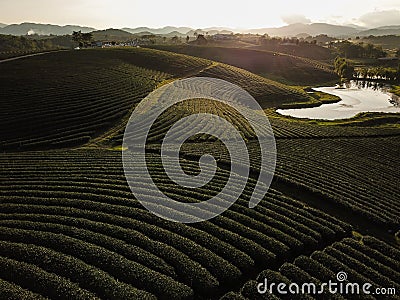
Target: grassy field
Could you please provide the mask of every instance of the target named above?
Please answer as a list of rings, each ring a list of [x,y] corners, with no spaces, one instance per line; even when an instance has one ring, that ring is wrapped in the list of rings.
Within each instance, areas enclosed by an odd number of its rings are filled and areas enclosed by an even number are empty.
[[[395,85],[391,91],[393,93],[397,95],[398,96],[400,96],[400,86],[397,85],[396,87]]]
[[[281,116],[275,112],[275,107],[316,105],[338,99],[319,93],[309,94],[304,89],[288,86],[225,63],[158,50],[137,48],[117,48],[53,53],[0,64],[1,108],[0,150],[0,299],[280,299],[275,295],[258,295],[256,287],[265,278],[278,282],[323,282],[334,279],[339,271],[347,272],[350,282],[370,282],[375,287],[400,287],[399,244],[394,235],[400,230],[399,198],[398,194],[400,131],[397,115],[364,114],[353,119],[331,122],[299,120]],[[194,76],[207,76],[224,79],[240,85],[255,97],[268,116],[275,134],[278,151],[277,169],[270,189],[258,206],[249,210],[248,203],[257,181],[260,152],[259,145],[247,121],[236,111],[222,104],[203,99],[182,102],[161,114],[150,131],[146,160],[154,181],[166,195],[183,202],[197,202],[209,199],[220,192],[226,183],[231,169],[229,157],[221,143],[206,135],[197,136],[181,147],[181,166],[188,175],[200,172],[198,158],[206,152],[217,159],[217,173],[207,185],[193,189],[182,188],[169,178],[160,159],[160,143],[168,130],[177,120],[194,113],[209,112],[225,118],[241,132],[249,151],[251,170],[245,190],[229,210],[209,221],[188,225],[166,221],[148,212],[131,193],[124,174],[121,150],[124,129],[129,116],[139,102],[152,90],[175,79]],[[153,191],[142,185],[136,192],[150,197]]]

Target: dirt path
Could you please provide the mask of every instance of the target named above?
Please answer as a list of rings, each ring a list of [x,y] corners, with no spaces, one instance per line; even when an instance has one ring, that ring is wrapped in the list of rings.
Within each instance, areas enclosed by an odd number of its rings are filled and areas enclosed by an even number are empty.
[[[46,54],[59,52],[66,51],[71,51],[69,50],[58,50],[56,51],[51,51],[36,53],[25,55],[9,58],[1,60],[0,59],[0,63],[2,63],[16,60],[30,57],[42,55]]]

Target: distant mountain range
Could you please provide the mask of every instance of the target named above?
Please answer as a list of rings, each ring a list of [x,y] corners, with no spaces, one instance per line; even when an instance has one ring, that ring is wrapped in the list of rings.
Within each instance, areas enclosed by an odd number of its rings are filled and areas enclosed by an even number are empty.
[[[132,38],[132,33],[123,30],[117,29],[108,29],[106,30],[102,30],[94,31],[92,32],[93,38],[94,40],[99,41],[126,40],[128,40]]]
[[[266,33],[271,36],[295,36],[303,33],[308,34],[313,36],[321,34],[326,34],[329,36],[337,37],[348,36],[356,34],[361,31],[353,27],[347,26],[333,25],[325,23],[317,23],[307,24],[298,23],[276,28],[265,28],[259,29],[245,30],[245,32],[262,34]]]
[[[400,35],[400,25],[396,25],[398,26],[385,26],[372,29],[365,30],[359,33],[360,36],[366,36],[373,35],[377,36],[388,35]]]
[[[224,34],[228,34],[237,32],[241,32],[240,31],[222,27],[214,27],[199,29],[195,29],[188,27],[180,27],[166,26],[168,27],[158,28],[159,29],[144,27],[140,27],[132,29],[133,28],[122,28],[122,30],[129,32],[133,34],[138,34],[147,33],[163,35],[172,35],[185,36],[187,35],[192,36],[196,32],[199,34],[207,34],[211,35],[219,33]]]
[[[7,25],[0,29],[0,34],[23,35],[30,35],[34,34],[43,35],[63,35],[72,34],[73,31],[91,32],[97,29],[94,28],[74,25],[70,25],[62,26],[49,24],[27,23],[23,23],[21,24],[15,24]]]
[[[220,34],[240,33],[267,34],[271,36],[291,37],[309,35],[314,36],[322,34],[326,34],[332,37],[349,37],[358,36],[381,35],[400,35],[400,25],[386,26],[368,29],[354,25],[335,25],[324,23],[317,23],[307,24],[297,23],[281,27],[275,28],[245,29],[234,29],[222,27],[214,27],[199,29],[195,29],[188,27],[179,27],[169,26],[161,28],[155,28],[143,27],[115,29],[120,30],[128,34],[142,35],[147,34],[152,34],[168,36],[187,36],[185,35],[193,36],[195,33],[202,34],[208,33],[209,35]],[[73,31],[91,32],[95,31],[99,35],[101,31],[94,28],[75,25],[69,25],[63,26],[48,24],[27,23],[7,25],[0,23],[0,34],[23,35],[37,34],[40,35],[61,35],[72,34]]]
[[[175,31],[181,34],[185,34],[191,30],[192,30],[192,28],[186,27],[180,27],[166,26],[168,27],[158,28],[150,28],[146,27],[130,28],[122,28],[122,30],[129,32],[133,34],[136,34],[144,32],[163,35],[168,34]]]

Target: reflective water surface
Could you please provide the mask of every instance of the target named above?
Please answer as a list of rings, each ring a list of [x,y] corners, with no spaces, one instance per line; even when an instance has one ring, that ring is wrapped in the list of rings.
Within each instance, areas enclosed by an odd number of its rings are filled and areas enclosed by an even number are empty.
[[[319,119],[333,120],[338,119],[344,119],[353,117],[359,113],[364,112],[400,113],[400,97],[389,92],[390,86],[380,83],[360,80],[362,81],[351,81],[341,86],[313,88],[315,90],[335,95],[341,98],[340,102],[329,104],[324,104],[318,107],[295,109],[278,109],[277,112],[284,115],[300,118]]]

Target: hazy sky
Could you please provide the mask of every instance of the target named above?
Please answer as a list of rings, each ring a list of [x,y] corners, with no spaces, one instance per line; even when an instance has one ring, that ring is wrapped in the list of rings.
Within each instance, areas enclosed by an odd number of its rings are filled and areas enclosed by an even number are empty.
[[[367,26],[400,25],[400,0],[331,0],[327,1],[315,0],[276,0],[272,1],[264,0],[203,0],[199,1],[181,0],[56,0],[0,0],[0,22],[8,24],[26,22],[50,23],[63,25],[68,24],[77,24],[95,27],[100,29],[112,27],[116,28],[145,26],[152,27],[162,27],[168,25],[200,28],[216,26],[223,26],[235,28],[256,28],[281,26],[289,23],[300,22],[327,22],[335,24],[341,24],[354,23]]]

